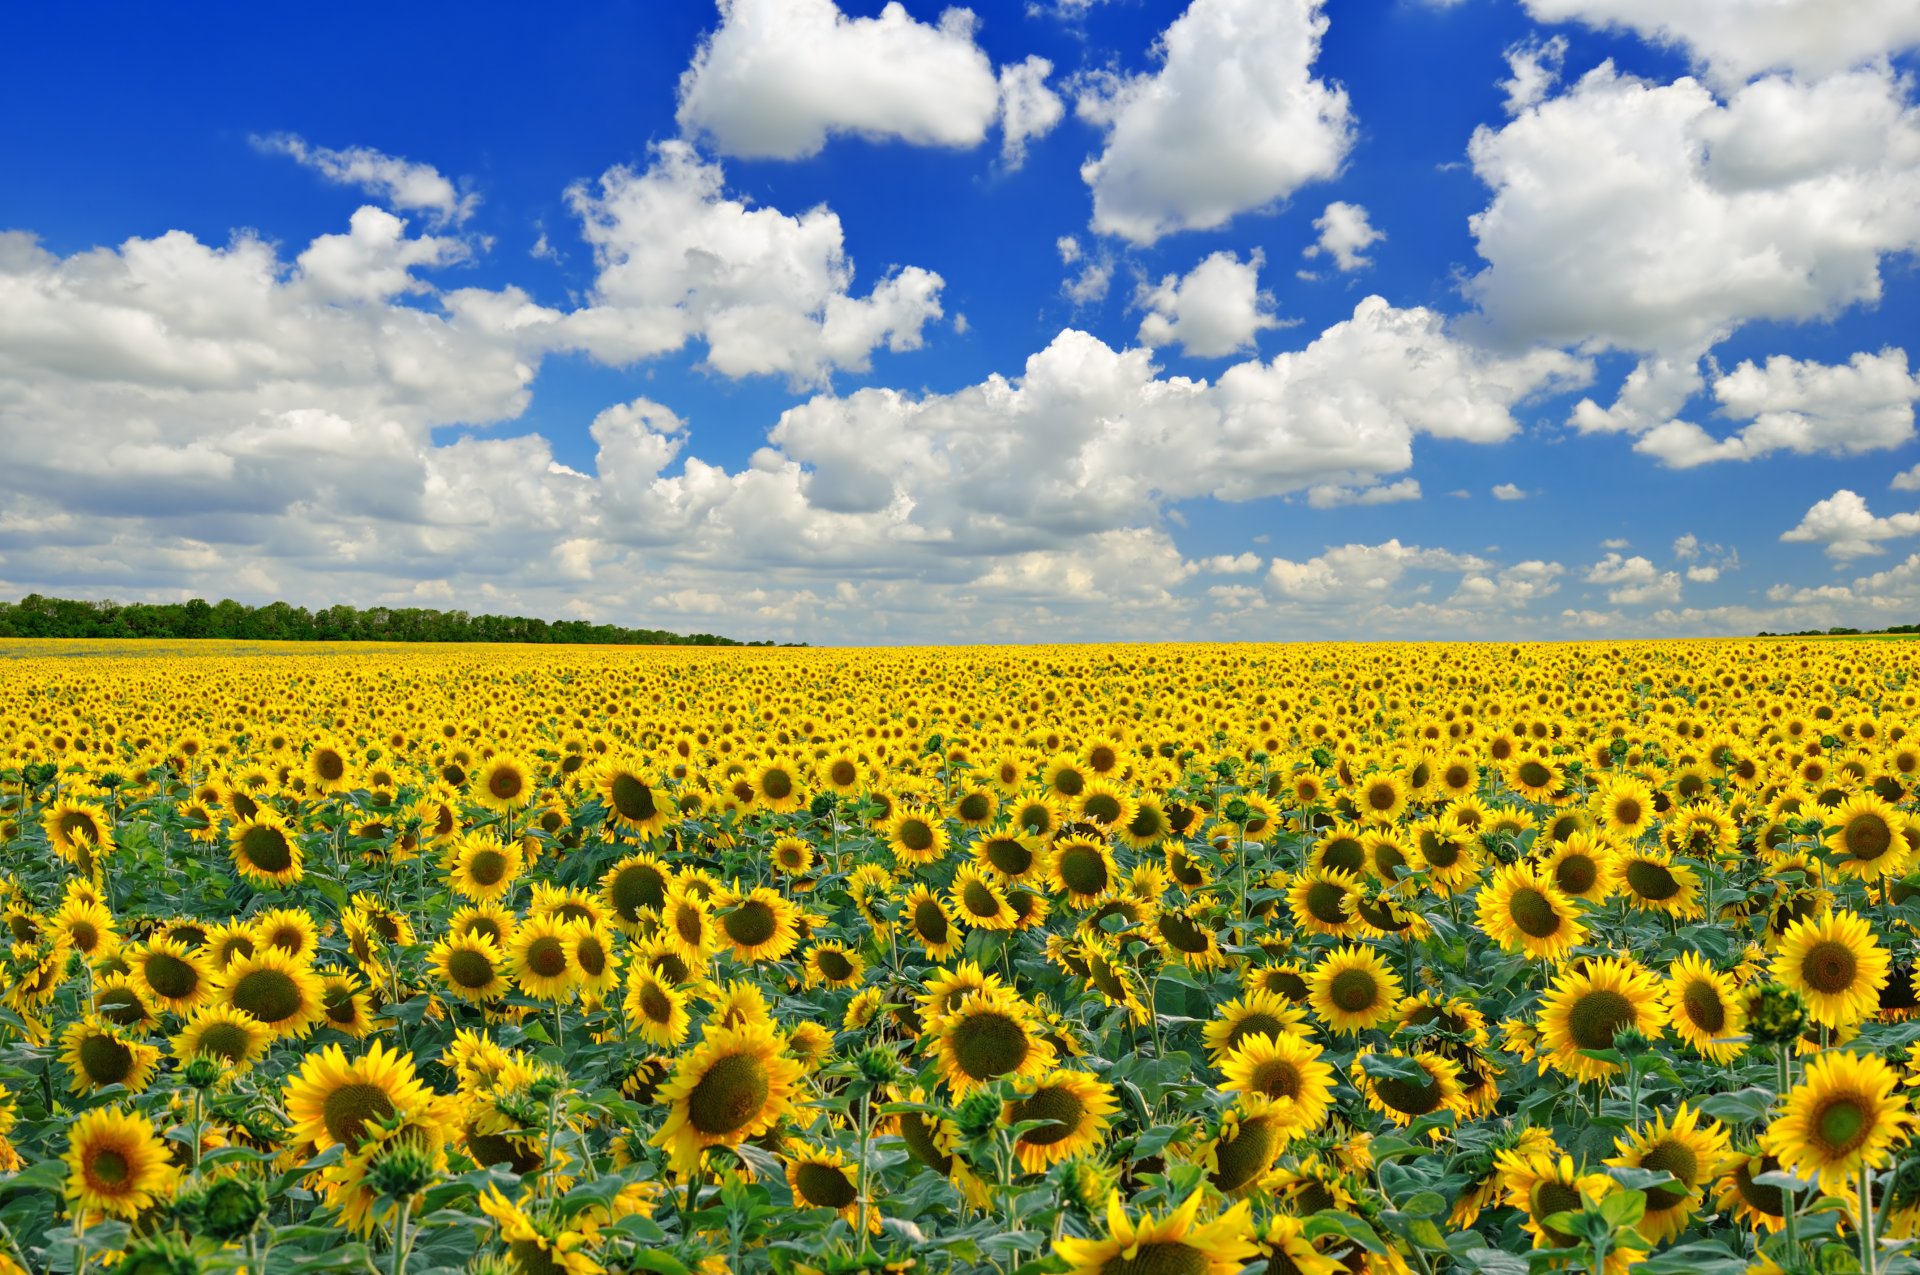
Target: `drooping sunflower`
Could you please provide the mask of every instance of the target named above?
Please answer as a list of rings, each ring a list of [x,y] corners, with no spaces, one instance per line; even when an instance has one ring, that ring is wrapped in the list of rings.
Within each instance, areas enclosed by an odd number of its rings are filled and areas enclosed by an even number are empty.
[[[1671,1025],[1682,1040],[1701,1055],[1717,1063],[1728,1063],[1745,1049],[1746,1009],[1732,976],[1715,970],[1696,953],[1685,953],[1670,966],[1666,992]]]
[[[604,1268],[585,1251],[590,1238],[585,1231],[569,1228],[546,1217],[530,1214],[502,1195],[497,1187],[490,1186],[480,1196],[478,1202],[482,1212],[495,1221],[516,1269],[523,1275],[602,1275]]]
[[[1913,847],[1905,836],[1906,819],[1898,810],[1871,792],[1861,792],[1849,797],[1822,819],[1839,827],[1825,839],[1825,844],[1834,854],[1834,865],[1841,874],[1872,880],[1904,872],[1913,859]]]
[[[302,1037],[325,1017],[321,983],[309,966],[276,947],[263,945],[253,953],[234,957],[215,981],[217,1001],[249,1015],[282,1039]]]
[[[376,1041],[365,1054],[350,1061],[339,1045],[331,1045],[307,1055],[298,1074],[287,1082],[283,1099],[292,1134],[321,1151],[338,1144],[350,1151],[358,1149],[377,1125],[403,1113],[428,1106],[433,1093],[417,1078],[412,1057]]]
[[[1636,1229],[1648,1240],[1657,1244],[1680,1234],[1701,1200],[1704,1188],[1716,1179],[1728,1154],[1728,1136],[1717,1120],[1701,1125],[1700,1112],[1683,1102],[1669,1115],[1664,1113],[1650,1125],[1634,1130],[1628,1138],[1615,1138],[1617,1154],[1604,1162],[1612,1166],[1642,1168],[1669,1173],[1677,1182],[1644,1191],[1646,1210]]]
[[[1196,1221],[1205,1192],[1195,1192],[1162,1220],[1148,1213],[1137,1222],[1130,1218],[1116,1189],[1108,1198],[1106,1235],[1088,1239],[1062,1238],[1054,1244],[1054,1253],[1068,1264],[1067,1275],[1234,1275],[1257,1255],[1249,1202],[1244,1199],[1206,1224]]]
[[[1372,948],[1348,945],[1330,952],[1309,973],[1309,1000],[1313,1010],[1329,1028],[1342,1033],[1356,1033],[1382,1024],[1392,1016],[1403,993],[1403,984],[1384,959]]]
[[[945,858],[950,846],[950,838],[944,821],[938,814],[903,806],[897,808],[884,825],[883,834],[887,846],[898,862],[904,865],[923,866],[934,864]]]
[[[1306,1013],[1280,994],[1262,989],[1254,989],[1220,1006],[1214,1019],[1202,1028],[1202,1043],[1217,1066],[1232,1052],[1260,1034],[1275,1038],[1306,1031]]]
[[[970,927],[988,930],[1007,930],[1013,928],[1017,918],[1001,889],[974,865],[966,864],[957,871],[948,895],[949,913]]]
[[[1400,1126],[1407,1127],[1416,1120],[1447,1110],[1460,1113],[1463,1091],[1460,1081],[1460,1067],[1450,1058],[1435,1052],[1416,1052],[1410,1056],[1397,1048],[1382,1056],[1369,1047],[1360,1051],[1348,1073],[1368,1106]],[[1370,1066],[1370,1061],[1380,1056],[1395,1060],[1392,1068],[1409,1074],[1391,1074],[1385,1069],[1389,1064]],[[1415,1068],[1424,1078],[1414,1075]]]
[[[1858,1024],[1877,1012],[1879,992],[1888,982],[1891,962],[1887,950],[1880,945],[1868,921],[1849,910],[1842,909],[1796,921],[1787,929],[1774,956],[1771,971],[1774,980],[1795,989],[1806,999],[1808,1013],[1814,1022],[1833,1028]]]
[[[756,887],[744,892],[732,891],[718,901],[716,916],[720,938],[731,946],[734,959],[744,963],[779,960],[789,954],[799,943],[799,910],[778,892],[764,887]]]
[[[652,969],[635,963],[629,970],[623,1006],[630,1026],[646,1041],[668,1049],[677,1048],[689,1033],[690,1017],[686,1008],[687,995],[660,976]]]
[[[802,1144],[794,1152],[784,1155],[787,1182],[797,1204],[807,1207],[833,1210],[850,1223],[857,1220],[860,1192],[859,1169],[837,1148]],[[877,1233],[881,1226],[879,1209],[869,1209],[868,1228]]]
[[[669,1115],[651,1143],[666,1150],[673,1170],[684,1177],[698,1171],[707,1147],[734,1145],[767,1132],[795,1107],[794,1098],[805,1069],[785,1054],[775,1029],[765,1022],[749,1022],[730,1028],[708,1029],[698,1045],[681,1057],[670,1080],[660,1087],[656,1100],[669,1106]]]
[[[1053,1163],[1088,1151],[1099,1143],[1118,1104],[1111,1086],[1081,1071],[1056,1070],[1015,1084],[1016,1097],[1003,1106],[1002,1123],[1013,1130],[1032,1120],[1049,1122],[1016,1133],[1013,1150],[1028,1173],[1043,1173]]]
[[[1053,1046],[1035,1030],[1033,1007],[1012,991],[970,992],[930,1031],[938,1068],[954,1099],[961,1099],[983,1084],[1000,1078],[1016,1079],[1038,1075],[1053,1066],[1057,1054]]]
[[[429,964],[447,991],[458,998],[477,1004],[487,1003],[504,994],[510,985],[505,954],[494,940],[482,934],[471,933],[463,937],[446,937],[435,943],[428,956]]]
[[[68,1131],[66,1198],[79,1210],[132,1219],[171,1194],[177,1175],[168,1146],[145,1116],[133,1111],[97,1107],[78,1116]]]
[[[665,794],[657,791],[658,780],[646,768],[629,759],[613,758],[602,764],[595,777],[594,784],[604,800],[609,820],[621,828],[644,837],[653,837],[663,830],[669,821],[672,807]]]
[[[1698,919],[1703,913],[1699,898],[1699,875],[1692,866],[1676,861],[1670,852],[1662,849],[1625,850],[1617,860],[1618,878],[1623,887],[1624,897],[1637,910],[1667,914],[1678,920]]]
[[[1221,1113],[1219,1126],[1204,1143],[1198,1156],[1212,1186],[1227,1196],[1245,1195],[1257,1188],[1291,1137],[1287,1105],[1252,1095]]]
[[[521,809],[532,801],[536,792],[536,782],[533,768],[526,760],[510,752],[497,752],[480,764],[473,772],[470,791],[475,801],[487,808],[504,813]]]
[[[134,1094],[144,1091],[150,1083],[159,1060],[159,1049],[135,1038],[97,1015],[87,1015],[71,1023],[62,1033],[60,1059],[70,1072],[70,1090],[75,1094],[88,1094],[111,1085],[121,1085]]]
[[[1786,1167],[1800,1174],[1817,1176],[1823,1188],[1843,1187],[1863,1165],[1876,1169],[1887,1162],[1891,1148],[1908,1135],[1914,1123],[1906,1099],[1897,1093],[1898,1077],[1881,1057],[1836,1051],[1819,1054],[1808,1063],[1803,1080],[1788,1093],[1784,1109],[1764,1134],[1762,1145]]]
[[[171,1039],[173,1056],[181,1065],[202,1054],[216,1059],[229,1074],[243,1074],[265,1055],[274,1038],[273,1033],[247,1014],[224,1005],[209,1005],[194,1011],[181,1031]]]
[[[554,1002],[570,999],[584,974],[574,960],[571,930],[577,923],[549,915],[531,917],[517,928],[509,955],[514,979],[523,993],[536,999]]]
[[[304,855],[294,830],[285,818],[272,809],[262,807],[252,818],[236,822],[228,830],[229,855],[237,870],[245,877],[261,884],[279,886],[302,880]]]
[[[520,875],[524,862],[524,853],[520,841],[505,842],[485,831],[464,833],[446,847],[447,882],[454,892],[477,903],[491,903],[500,900],[510,891]]]
[[[1479,927],[1503,950],[1545,960],[1559,960],[1585,939],[1585,928],[1572,901],[1555,886],[1523,863],[1498,868],[1476,898],[1476,914]]]
[[[1658,1038],[1666,1022],[1665,1000],[1660,983],[1651,972],[1629,957],[1602,957],[1567,967],[1555,976],[1541,1004],[1538,1017],[1539,1044],[1546,1063],[1579,1081],[1605,1081],[1621,1071],[1617,1064],[1585,1056],[1584,1050],[1612,1050],[1618,1032],[1631,1027],[1650,1038]]]
[[[1276,1034],[1258,1033],[1243,1039],[1220,1061],[1221,1090],[1267,1099],[1270,1111],[1281,1119],[1282,1145],[1294,1137],[1311,1133],[1323,1124],[1332,1108],[1334,1069],[1322,1060],[1323,1050],[1318,1044],[1294,1031]]]

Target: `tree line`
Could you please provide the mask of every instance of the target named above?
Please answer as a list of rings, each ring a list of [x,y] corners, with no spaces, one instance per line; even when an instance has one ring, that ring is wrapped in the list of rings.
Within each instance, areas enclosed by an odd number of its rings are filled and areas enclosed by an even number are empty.
[[[726,646],[772,646],[770,641],[744,643],[712,634],[681,635],[663,630],[632,628],[574,620],[549,621],[544,619],[416,608],[356,607],[340,604],[314,610],[278,601],[254,608],[228,598],[214,604],[198,598],[176,603],[124,603],[51,598],[35,593],[15,603],[0,601],[0,637],[218,639],[297,641],[479,642],[501,643]]]

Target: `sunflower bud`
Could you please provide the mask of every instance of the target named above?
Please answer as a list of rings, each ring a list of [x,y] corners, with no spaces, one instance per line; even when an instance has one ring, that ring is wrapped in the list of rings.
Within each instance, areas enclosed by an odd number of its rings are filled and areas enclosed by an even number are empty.
[[[368,1176],[369,1185],[383,1197],[398,1200],[408,1200],[417,1195],[436,1179],[437,1169],[432,1156],[414,1138],[402,1138],[380,1149],[371,1163]]]
[[[1002,1109],[1002,1099],[988,1089],[978,1089],[959,1103],[955,1111],[955,1123],[965,1138],[972,1140],[984,1136],[997,1125]]]
[[[224,1074],[224,1070],[217,1060],[204,1054],[198,1054],[188,1063],[183,1072],[183,1077],[188,1085],[196,1090],[203,1091],[217,1084]]]
[[[860,1076],[871,1085],[877,1086],[900,1080],[905,1073],[894,1051],[876,1046],[862,1051],[857,1060]]]
[[[266,1212],[268,1203],[264,1185],[255,1178],[227,1177],[213,1180],[188,1200],[184,1211],[196,1233],[224,1242],[240,1239],[252,1231]]]
[[[1242,797],[1234,796],[1225,802],[1222,809],[1222,814],[1225,819],[1235,824],[1245,823],[1250,817],[1252,813],[1252,807]]]
[[[566,1083],[565,1077],[549,1073],[540,1075],[530,1083],[527,1090],[528,1094],[534,1101],[544,1105],[551,1102],[553,1098],[563,1091]]]
[[[171,1233],[138,1238],[131,1242],[116,1269],[129,1275],[199,1275],[202,1269],[198,1259],[186,1242]]]
[[[1796,1039],[1805,1030],[1808,1023],[1807,1008],[1800,992],[1781,984],[1765,983],[1745,993],[1749,1033],[1757,1043],[1778,1045]]]

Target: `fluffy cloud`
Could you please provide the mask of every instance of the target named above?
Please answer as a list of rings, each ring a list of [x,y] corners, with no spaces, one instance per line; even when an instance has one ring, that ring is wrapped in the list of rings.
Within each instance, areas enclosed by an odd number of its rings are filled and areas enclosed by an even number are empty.
[[[1878,542],[1920,533],[1920,513],[1904,512],[1882,517],[1873,515],[1863,497],[1849,489],[1843,489],[1811,506],[1799,524],[1781,535],[1780,540],[1787,542],[1820,544],[1828,556],[1841,561],[1882,552]]]
[[[1522,562],[1495,572],[1475,571],[1463,576],[1452,600],[1457,604],[1489,607],[1524,608],[1558,592],[1560,578],[1566,574],[1566,568],[1559,563],[1535,559]]]
[[[1507,502],[1524,500],[1527,494],[1525,490],[1513,483],[1500,483],[1491,488],[1491,493],[1496,500]]]
[[[436,225],[458,224],[468,219],[479,202],[478,195],[460,192],[453,183],[430,165],[412,162],[363,147],[336,149],[314,146],[295,134],[278,134],[252,138],[253,144],[264,152],[285,155],[336,183],[356,187],[396,209],[425,212]]]
[[[1279,597],[1306,602],[1344,601],[1381,601],[1403,593],[1405,577],[1411,572],[1454,571],[1482,572],[1493,564],[1479,558],[1443,550],[1404,545],[1396,537],[1378,545],[1351,544],[1327,549],[1321,554],[1300,562],[1276,557],[1269,566],[1267,584]]]
[[[1082,177],[1093,191],[1093,229],[1148,244],[1175,231],[1218,227],[1238,214],[1275,204],[1307,183],[1336,175],[1351,145],[1353,128],[1346,92],[1312,76],[1326,22],[1319,0],[1195,0],[1155,45],[1164,57],[1158,69],[1145,75],[1092,77],[1078,97],[1077,112],[1106,131],[1104,149],[1082,167]]]
[[[1302,252],[1309,259],[1323,253],[1331,255],[1340,271],[1350,272],[1372,264],[1365,254],[1366,249],[1387,236],[1370,225],[1367,211],[1364,206],[1335,200],[1327,205],[1322,215],[1312,223],[1319,234],[1316,242]]]
[[[1556,36],[1546,40],[1534,39],[1509,47],[1505,54],[1511,73],[1511,78],[1500,83],[1506,94],[1506,108],[1509,114],[1516,114],[1534,106],[1543,100],[1558,81],[1568,46],[1565,36]]]
[[[819,152],[831,134],[844,133],[968,149],[982,142],[1001,105],[1001,86],[988,59],[974,41],[975,16],[968,9],[948,8],[936,26],[918,22],[897,2],[887,4],[877,17],[848,19],[832,0],[719,0],[721,24],[701,45],[680,82],[678,120],[685,131],[706,135],[724,155],[795,160]]]
[[[1422,492],[1419,480],[1409,477],[1387,484],[1381,484],[1357,489],[1333,484],[1316,485],[1308,490],[1308,503],[1312,508],[1321,509],[1348,506],[1368,506],[1421,500]]]
[[[1635,447],[1671,465],[1683,468],[1721,460],[1748,460],[1780,451],[1846,455],[1900,447],[1914,437],[1914,401],[1920,398],[1920,378],[1909,376],[1905,351],[1889,348],[1877,354],[1858,353],[1845,365],[1825,365],[1777,354],[1762,366],[1743,361],[1734,371],[1716,379],[1713,388],[1721,416],[1751,419],[1751,423],[1729,437],[1716,438],[1690,422],[1674,420],[1653,428]]]
[[[1179,344],[1187,354],[1205,358],[1226,356],[1250,347],[1257,333],[1280,323],[1272,312],[1273,297],[1258,287],[1258,272],[1265,259],[1257,248],[1244,263],[1233,252],[1221,251],[1211,254],[1185,276],[1165,275],[1157,287],[1140,287],[1135,303],[1149,312],[1139,328],[1139,341],[1151,347]]]
[[[911,265],[886,276],[863,298],[850,294],[853,273],[839,217],[823,205],[793,217],[771,208],[753,208],[725,193],[723,172],[681,141],[657,145],[647,170],[615,167],[591,186],[577,183],[567,195],[595,252],[598,272],[589,306],[568,314],[549,313],[553,344],[582,349],[607,362],[625,363],[679,349],[691,338],[705,340],[708,366],[726,375],[784,374],[797,383],[820,383],[836,368],[865,370],[875,348],[903,351],[919,348],[925,323],[940,316],[941,276]]]
[[[1017,167],[1024,161],[1027,142],[1046,135],[1064,118],[1065,106],[1061,98],[1048,87],[1046,81],[1053,69],[1050,60],[1034,55],[1017,64],[1007,64],[1001,68],[998,79],[1003,161],[1010,167]]]
[[[1908,0],[1853,0],[1836,4],[1829,0],[1522,0],[1535,19],[1550,22],[1577,21],[1600,27],[1627,27],[1655,41],[1684,47],[1723,84],[1737,85],[1765,70],[1789,69],[1816,76],[1843,70],[1920,44],[1920,11]]]
[[[1494,335],[1635,350],[1686,362],[1746,322],[1815,320],[1881,296],[1881,258],[1920,247],[1920,112],[1905,104],[1903,83],[1886,66],[1840,74],[1812,84],[1774,76],[1741,88],[1723,104],[1694,79],[1658,86],[1622,74],[1607,62],[1566,91],[1527,108],[1502,129],[1480,128],[1470,143],[1471,162],[1495,195],[1469,222],[1486,267],[1466,285]]]
[[[1676,603],[1681,596],[1682,582],[1677,571],[1659,571],[1651,561],[1643,556],[1624,557],[1616,552],[1610,552],[1590,567],[1584,577],[1587,583],[1608,587],[1607,598],[1612,605],[1642,605],[1652,603]]]

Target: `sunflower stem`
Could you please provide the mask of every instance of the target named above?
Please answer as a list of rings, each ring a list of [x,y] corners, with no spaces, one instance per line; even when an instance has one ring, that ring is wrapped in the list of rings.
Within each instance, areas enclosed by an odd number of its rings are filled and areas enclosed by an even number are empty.
[[[857,1233],[862,1254],[866,1253],[868,1246],[869,1188],[867,1166],[867,1154],[872,1125],[870,1093],[863,1092],[860,1098],[860,1107],[857,1164]]]
[[[1790,1253],[1797,1257],[1800,1251],[1797,1224],[1795,1194],[1789,1191],[1783,1191],[1784,1227]],[[1784,1103],[1790,1086],[1790,1043],[1782,1041],[1778,1046],[1776,1053],[1778,1099]]]
[[[411,1200],[409,1196],[401,1200],[395,1225],[390,1275],[403,1275],[409,1247],[407,1236]]]
[[[1875,1219],[1872,1198],[1872,1170],[1864,1160],[1860,1167],[1858,1213],[1858,1221],[1861,1268],[1865,1275],[1877,1275],[1875,1232]]]

